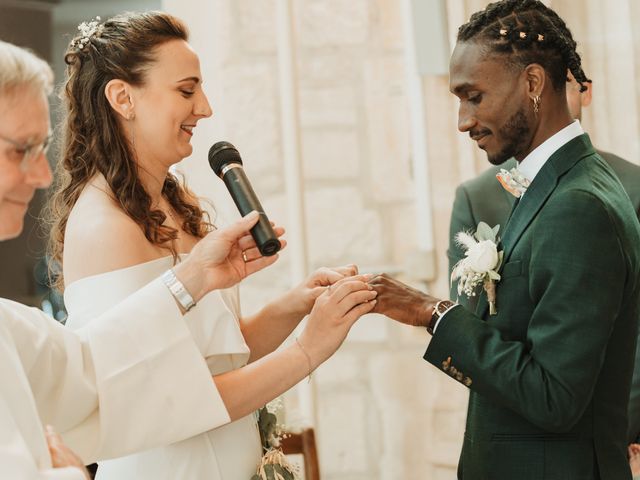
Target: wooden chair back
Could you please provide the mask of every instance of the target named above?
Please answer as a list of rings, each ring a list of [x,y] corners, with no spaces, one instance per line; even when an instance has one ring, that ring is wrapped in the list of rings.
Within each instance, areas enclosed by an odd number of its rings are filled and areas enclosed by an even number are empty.
[[[302,454],[304,462],[304,466],[305,480],[320,480],[319,464],[316,445],[315,436],[313,428],[307,428],[298,433],[293,433],[287,432],[281,442],[282,451],[287,455]]]

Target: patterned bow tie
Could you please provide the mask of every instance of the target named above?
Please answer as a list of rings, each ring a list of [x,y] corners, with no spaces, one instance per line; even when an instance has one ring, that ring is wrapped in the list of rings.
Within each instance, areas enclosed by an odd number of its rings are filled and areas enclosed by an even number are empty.
[[[502,169],[496,175],[496,177],[504,189],[515,197],[520,198],[525,192],[531,183],[517,168],[513,168],[509,171]]]

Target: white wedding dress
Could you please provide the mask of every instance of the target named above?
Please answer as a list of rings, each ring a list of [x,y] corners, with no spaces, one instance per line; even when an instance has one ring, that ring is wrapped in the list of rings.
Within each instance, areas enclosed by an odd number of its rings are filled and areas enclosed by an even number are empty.
[[[254,414],[215,429],[176,443],[128,456],[100,462],[96,480],[249,480],[255,472],[261,457],[260,439]],[[222,291],[215,291],[205,296],[185,318],[191,332],[212,374],[219,374],[245,365],[249,356],[249,349],[244,340],[239,326],[240,308],[237,287]],[[150,262],[81,279],[67,287],[64,296],[69,315],[67,325],[73,329],[81,328],[87,322],[159,276],[172,266],[172,257],[165,257]],[[156,421],[167,423],[180,422],[180,418],[169,418],[159,417]],[[142,390],[150,385],[140,385]],[[134,430],[137,425],[133,424],[129,427]]]

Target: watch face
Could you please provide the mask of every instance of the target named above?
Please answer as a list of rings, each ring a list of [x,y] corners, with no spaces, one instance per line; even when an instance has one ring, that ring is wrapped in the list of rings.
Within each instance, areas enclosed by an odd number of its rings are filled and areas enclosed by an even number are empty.
[[[433,310],[432,317],[427,327],[427,331],[431,334],[434,334],[433,330],[436,323],[445,312],[450,308],[456,304],[449,300],[443,300],[438,302],[435,306]]]
[[[448,310],[453,304],[453,302],[449,301],[443,301],[438,304],[438,310],[437,308],[438,316],[442,314]]]

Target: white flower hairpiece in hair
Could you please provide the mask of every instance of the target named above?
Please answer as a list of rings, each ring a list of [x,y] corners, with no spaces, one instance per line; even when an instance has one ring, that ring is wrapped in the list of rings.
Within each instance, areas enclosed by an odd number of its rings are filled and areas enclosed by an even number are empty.
[[[454,266],[451,277],[451,283],[458,278],[458,296],[463,293],[469,297],[475,296],[477,286],[482,285],[487,293],[491,315],[495,315],[497,311],[496,306],[496,283],[501,278],[498,272],[503,260],[503,251],[498,251],[499,240],[497,236],[500,226],[490,227],[485,222],[480,222],[476,232],[472,234],[463,231],[456,234],[455,238],[457,243],[465,249],[465,257]]]
[[[101,16],[96,16],[94,19],[88,22],[83,22],[79,24],[77,28],[80,32],[80,36],[71,43],[71,47],[76,48],[79,50],[83,50],[88,44],[92,36],[93,37],[99,37],[102,32],[103,28],[103,24],[100,23],[101,19]]]

